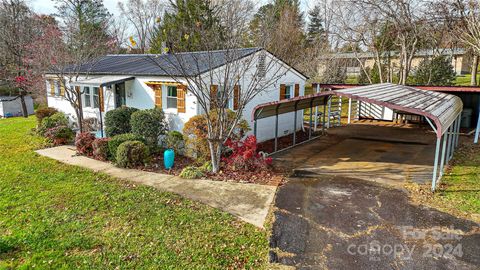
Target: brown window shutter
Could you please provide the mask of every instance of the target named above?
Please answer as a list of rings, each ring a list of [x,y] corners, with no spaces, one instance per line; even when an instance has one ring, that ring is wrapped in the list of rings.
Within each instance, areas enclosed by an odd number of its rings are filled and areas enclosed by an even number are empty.
[[[234,88],[234,96],[233,105],[233,109],[236,110],[239,108],[240,94],[240,85],[235,85]]]
[[[211,85],[210,88],[210,109],[213,109],[217,107],[217,99],[218,85]]]
[[[64,96],[65,94],[65,82],[63,81],[61,81],[60,86],[60,96]]]
[[[55,94],[55,81],[53,80],[49,80],[50,86],[50,93],[53,97]]]
[[[299,90],[299,84],[295,84],[294,89],[295,93],[295,97],[298,97],[300,95]]]
[[[286,85],[284,84],[280,84],[280,100],[286,99],[285,98]]]
[[[151,87],[153,88],[155,96],[155,106],[159,108],[162,108],[162,86],[160,85],[152,85]]]
[[[185,99],[186,93],[186,88],[188,88],[184,85],[178,85],[177,88],[177,109],[178,113],[185,113],[186,111],[186,101],[185,103],[186,97]]]
[[[99,110],[102,112],[104,112],[104,102],[103,91],[103,87],[99,86]]]

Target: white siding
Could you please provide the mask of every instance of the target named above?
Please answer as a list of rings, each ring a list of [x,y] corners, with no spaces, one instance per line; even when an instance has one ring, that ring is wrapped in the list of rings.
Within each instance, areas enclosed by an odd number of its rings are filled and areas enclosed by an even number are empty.
[[[280,84],[299,84],[299,94],[304,96],[305,78],[295,71],[280,63],[276,63],[281,68],[281,72],[276,74],[284,74],[276,82],[265,89],[252,100],[245,108],[242,115],[245,120],[249,123],[251,130],[250,134],[253,134],[254,122],[253,124],[252,115],[254,107],[262,103],[278,101],[280,96]],[[144,83],[150,81],[163,81],[176,82],[171,78],[158,76],[154,77],[138,76],[133,80],[125,82],[126,100],[126,105],[132,107],[143,109],[147,109],[154,108],[155,94],[153,90]],[[176,109],[167,109],[167,90],[165,86],[162,90],[163,99],[162,104],[171,129],[181,131],[185,123],[192,117],[201,112],[196,99],[187,89],[186,98],[186,113],[178,113]],[[275,117],[268,118],[259,120],[257,126],[257,137],[258,141],[263,141],[274,138],[275,134]],[[47,82],[47,98],[49,106],[54,107],[64,112],[72,118],[73,122],[75,118],[75,113],[69,102],[62,97],[50,96],[50,89]],[[292,133],[294,129],[294,113],[284,114],[279,117],[279,127],[278,132],[279,136],[287,135]],[[104,103],[105,111],[114,109],[115,99],[114,94],[115,84],[110,87],[104,87]],[[256,68],[252,68],[240,81],[241,87],[250,84],[250,79]],[[84,117],[98,117],[99,114],[98,109],[88,108],[84,108]],[[296,130],[301,129],[303,121],[303,112],[299,110],[297,118],[297,125]],[[273,76],[267,72],[266,77]],[[269,70],[278,70],[276,67]]]

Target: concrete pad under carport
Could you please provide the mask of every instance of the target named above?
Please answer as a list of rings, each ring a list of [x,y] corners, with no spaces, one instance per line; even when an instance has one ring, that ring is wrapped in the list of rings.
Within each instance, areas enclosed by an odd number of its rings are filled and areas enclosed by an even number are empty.
[[[426,127],[406,126],[400,127],[387,122],[377,122],[375,123],[361,123],[329,129],[326,135],[312,141],[278,153],[273,156],[281,166],[287,166],[295,171],[296,175],[311,176],[322,174],[327,175],[338,175],[388,184],[398,187],[402,187],[406,181],[412,181],[418,183],[430,183],[432,176],[435,146],[435,135]]]

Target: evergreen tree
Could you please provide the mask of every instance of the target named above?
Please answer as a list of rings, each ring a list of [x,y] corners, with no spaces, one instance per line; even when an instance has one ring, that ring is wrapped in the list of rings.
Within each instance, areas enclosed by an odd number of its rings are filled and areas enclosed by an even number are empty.
[[[164,44],[168,50],[176,52],[189,51],[209,50],[220,49],[224,38],[223,29],[220,24],[216,11],[210,0],[176,0],[172,7],[172,11],[165,13],[164,18],[154,35],[151,53],[162,53]]]
[[[309,44],[313,44],[315,42],[326,39],[325,38],[325,32],[322,23],[322,19],[320,13],[321,11],[319,6],[318,5],[313,8],[313,9],[309,11],[308,16],[309,14],[309,23],[307,29],[307,41]]]
[[[455,72],[451,63],[451,58],[444,56],[438,56],[431,59],[426,59],[422,61],[415,72],[413,78],[415,83],[419,85],[452,85],[455,80]]]

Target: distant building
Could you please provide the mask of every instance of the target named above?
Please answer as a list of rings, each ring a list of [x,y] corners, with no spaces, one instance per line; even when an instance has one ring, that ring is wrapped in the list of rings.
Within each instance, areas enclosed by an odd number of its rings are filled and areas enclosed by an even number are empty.
[[[350,52],[348,53],[338,53],[326,55],[321,58],[321,62],[319,66],[319,72],[321,75],[332,61],[336,61],[336,64],[342,65],[346,70],[348,75],[360,75],[361,71],[360,61],[366,68],[372,69],[375,64],[375,55],[371,52],[364,52],[358,53]],[[451,62],[455,72],[458,75],[470,73],[472,62],[471,56],[467,54],[465,49],[459,48],[453,49],[429,50],[418,50],[412,60],[412,69],[414,69],[426,58],[432,58],[439,55],[447,56],[451,58]],[[398,56],[400,55],[396,51],[384,52],[383,59],[390,57],[390,63],[396,73],[400,65]]]

